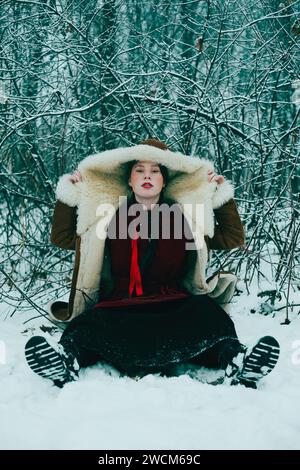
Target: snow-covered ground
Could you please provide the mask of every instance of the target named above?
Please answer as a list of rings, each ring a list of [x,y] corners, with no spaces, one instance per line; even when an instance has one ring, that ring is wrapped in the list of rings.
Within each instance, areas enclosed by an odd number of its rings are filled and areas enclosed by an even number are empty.
[[[106,365],[100,364],[81,371],[79,381],[70,383],[62,389],[53,386],[51,381],[43,379],[31,372],[25,361],[23,352],[25,343],[32,334],[40,334],[40,324],[49,325],[46,320],[35,320],[24,325],[25,320],[35,316],[34,311],[9,318],[5,314],[1,314],[0,399],[1,430],[0,435],[0,449],[186,449],[300,449],[300,402],[299,398],[300,380],[300,320],[295,313],[291,325],[281,325],[283,316],[273,317],[250,313],[250,309],[258,306],[261,301],[254,291],[248,296],[245,292],[240,296],[234,298],[231,315],[234,320],[241,342],[251,345],[261,336],[268,334],[274,335],[281,343],[281,353],[278,365],[261,383],[258,391],[241,386],[209,385],[185,374],[175,377],[166,378],[158,374],[145,376],[139,380],[119,376],[118,371]],[[5,304],[1,311],[5,313]]]

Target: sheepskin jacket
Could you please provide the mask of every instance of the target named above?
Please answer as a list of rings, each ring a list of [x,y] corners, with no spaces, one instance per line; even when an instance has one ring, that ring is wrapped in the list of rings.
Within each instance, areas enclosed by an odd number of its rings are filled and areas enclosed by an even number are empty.
[[[214,170],[213,163],[209,160],[147,145],[140,144],[134,146],[109,150],[87,157],[79,163],[78,168],[82,175],[83,180],[74,184],[69,179],[71,174],[66,174],[60,177],[56,190],[56,203],[54,211],[51,235],[51,242],[61,248],[75,250],[75,260],[70,293],[69,302],[55,301],[50,306],[50,315],[58,320],[69,321],[97,303],[99,296],[99,286],[105,297],[111,289],[112,280],[109,257],[106,247],[106,231],[109,223],[125,197],[129,196],[126,175],[126,163],[132,160],[146,161],[151,160],[166,166],[169,172],[169,181],[164,191],[165,197],[179,204],[192,231],[196,247],[189,259],[185,277],[181,284],[192,294],[208,294],[222,304],[228,302],[232,298],[237,276],[228,272],[218,272],[207,279],[206,273],[210,249],[232,249],[243,245],[245,241],[245,233],[234,198],[234,186],[227,180],[220,184],[208,181],[208,170]],[[195,207],[201,207],[201,217]]]

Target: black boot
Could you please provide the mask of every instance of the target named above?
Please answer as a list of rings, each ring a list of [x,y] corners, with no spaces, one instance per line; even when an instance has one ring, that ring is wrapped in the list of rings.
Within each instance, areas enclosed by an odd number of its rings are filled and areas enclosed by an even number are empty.
[[[225,372],[226,377],[229,378],[231,385],[241,384],[247,387],[256,389],[259,380],[270,373],[273,369],[278,361],[280,349],[278,341],[273,336],[266,336],[261,338],[251,350],[245,353],[241,353],[233,359],[226,369]]]
[[[25,348],[25,357],[30,368],[36,373],[42,377],[53,380],[54,384],[59,387],[63,387],[64,384],[71,381],[77,380],[79,367],[78,363],[75,356],[71,352],[67,352],[62,345],[56,343],[51,345],[46,338],[41,336],[34,336],[27,341]]]

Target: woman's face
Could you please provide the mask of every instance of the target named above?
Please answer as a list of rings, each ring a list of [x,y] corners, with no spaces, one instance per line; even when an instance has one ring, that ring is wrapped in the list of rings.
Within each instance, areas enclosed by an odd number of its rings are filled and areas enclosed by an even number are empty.
[[[130,177],[129,182],[129,186],[131,186],[134,193],[138,196],[145,198],[149,197],[152,198],[160,194],[161,190],[165,186],[162,173],[161,173],[159,165],[153,161],[139,161],[133,166]]]

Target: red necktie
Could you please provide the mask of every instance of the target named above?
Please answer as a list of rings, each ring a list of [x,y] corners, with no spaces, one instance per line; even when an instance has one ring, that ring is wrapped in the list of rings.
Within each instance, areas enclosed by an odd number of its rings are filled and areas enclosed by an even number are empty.
[[[137,236],[137,232],[135,228],[135,234],[133,239],[131,239],[131,260],[130,275],[129,296],[132,297],[132,294],[135,287],[136,291],[136,295],[140,297],[143,293],[143,290],[142,285],[141,276],[138,263],[138,255]]]

